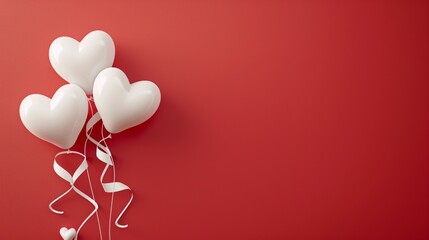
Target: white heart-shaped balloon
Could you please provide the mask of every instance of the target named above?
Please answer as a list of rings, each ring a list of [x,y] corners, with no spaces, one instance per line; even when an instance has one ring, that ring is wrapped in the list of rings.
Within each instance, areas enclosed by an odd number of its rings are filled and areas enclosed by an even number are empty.
[[[59,88],[54,95],[52,100],[45,96],[38,94],[32,94],[23,99],[20,106],[20,118],[26,128],[34,135],[63,149],[68,149],[74,145],[79,134],[85,123],[88,110],[88,105],[86,96],[83,90],[77,86],[72,84],[68,84]]]
[[[74,239],[74,238],[76,235],[76,230],[73,228],[67,229],[66,227],[62,227],[59,232],[60,232],[60,234],[63,239],[64,240],[70,240]]]
[[[69,37],[60,37],[54,40],[50,46],[49,51],[49,58],[52,66],[57,73],[66,81],[77,85],[83,89],[88,94],[92,94],[93,84],[95,79],[99,72],[108,67],[111,67],[113,63],[115,54],[115,47],[112,38],[105,32],[97,30],[89,33],[84,37],[80,43],[74,39]]]
[[[142,123],[149,119],[156,111],[160,103],[161,96],[159,88],[152,81],[141,81],[130,84],[126,75],[119,68],[107,68],[98,74],[94,84],[93,94],[95,103],[104,125],[107,130],[111,133],[117,133]]]

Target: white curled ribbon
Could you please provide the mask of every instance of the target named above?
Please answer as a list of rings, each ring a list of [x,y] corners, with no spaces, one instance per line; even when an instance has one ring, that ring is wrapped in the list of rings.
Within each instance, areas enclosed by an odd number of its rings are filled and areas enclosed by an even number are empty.
[[[106,147],[100,142],[105,142],[106,139],[112,139],[110,134],[105,138],[103,138],[98,142],[90,136],[90,132],[96,123],[102,119],[97,111],[89,120],[86,126],[86,135],[89,140],[96,145],[96,155],[98,159],[106,164],[106,165],[100,177],[100,181],[105,192],[112,194],[112,203],[113,201],[113,193],[127,190],[130,191],[131,195],[130,199],[124,208],[118,216],[115,221],[115,225],[120,228],[124,228],[128,227],[128,224],[123,225],[118,222],[122,216],[128,208],[131,203],[133,199],[133,193],[130,187],[120,182],[116,182],[115,179],[111,182],[104,182],[103,180],[106,173],[109,167],[112,167],[115,173],[115,168],[112,155],[106,143]],[[110,215],[112,210],[110,209]]]
[[[53,167],[58,176],[70,183],[71,187],[64,193],[51,202],[49,205],[50,210],[58,214],[63,214],[63,211],[58,211],[51,206],[72,190],[92,204],[94,207],[94,209],[81,224],[77,230],[75,239],[77,240],[78,234],[81,229],[90,218],[96,213],[98,209],[98,205],[95,200],[90,197],[76,187],[74,184],[83,172],[87,171],[88,167],[88,164],[86,160],[86,156],[81,153],[74,151],[66,150],[68,151],[63,151],[56,154],[54,158],[54,162]],[[59,156],[65,154],[75,154],[83,157],[82,163],[78,167],[73,174],[71,174],[57,163],[56,158]]]

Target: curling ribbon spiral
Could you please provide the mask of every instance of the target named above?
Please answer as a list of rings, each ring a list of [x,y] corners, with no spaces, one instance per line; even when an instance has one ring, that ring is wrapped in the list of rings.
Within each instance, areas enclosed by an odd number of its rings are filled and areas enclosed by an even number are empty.
[[[125,228],[129,225],[123,225],[118,222],[127,209],[131,203],[133,199],[133,193],[130,187],[120,182],[116,182],[115,179],[111,182],[104,182],[104,177],[109,167],[113,167],[113,171],[115,174],[115,168],[112,155],[105,141],[106,139],[110,139],[112,138],[110,134],[105,138],[103,138],[98,142],[90,136],[91,130],[97,122],[101,120],[99,113],[97,112],[89,119],[86,128],[86,135],[89,140],[96,145],[96,155],[98,159],[106,164],[106,166],[101,174],[100,181],[105,192],[108,193],[112,193],[112,203],[113,201],[113,193],[127,190],[130,191],[131,195],[130,199],[124,208],[118,216],[115,221],[115,225],[120,228]],[[104,142],[105,146],[100,143]],[[110,215],[112,210],[110,209]]]
[[[54,158],[54,162],[53,166],[55,171],[59,177],[70,183],[71,187],[64,193],[51,202],[49,205],[50,210],[58,214],[63,214],[63,211],[58,211],[51,206],[72,190],[92,204],[95,208],[81,224],[77,230],[75,240],[79,239],[78,238],[78,234],[81,229],[89,219],[92,216],[96,213],[98,209],[98,205],[95,200],[87,195],[76,187],[74,184],[83,172],[87,171],[88,167],[88,164],[86,160],[86,156],[81,153],[74,151],[66,150],[68,151],[63,151],[56,154]],[[65,154],[75,154],[81,156],[83,159],[81,163],[78,167],[73,174],[71,174],[57,163],[56,159],[61,155]]]

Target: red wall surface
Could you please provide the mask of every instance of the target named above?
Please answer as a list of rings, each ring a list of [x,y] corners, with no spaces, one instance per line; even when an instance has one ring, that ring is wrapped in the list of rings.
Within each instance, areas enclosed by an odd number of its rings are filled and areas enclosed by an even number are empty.
[[[121,221],[130,225],[127,229],[112,228],[112,239],[194,239],[198,240],[241,239],[429,239],[429,1],[196,1],[80,1],[47,1],[37,4],[32,1],[2,1],[0,7],[1,156],[0,165],[0,239],[60,239],[58,231],[61,226],[77,228],[92,206],[73,192],[56,205],[66,212],[62,217],[49,212],[48,203],[70,186],[55,174],[52,167],[53,157],[59,149],[31,135],[21,123],[18,112],[20,102],[27,94],[38,93],[50,96],[65,83],[53,70],[48,59],[49,44],[56,38],[65,35],[80,39],[93,30],[100,29],[109,33],[115,41],[117,53],[114,64],[127,74],[131,82],[146,79],[154,81],[161,89],[162,101],[158,112],[146,123],[113,136],[110,144],[117,166],[117,179],[133,187],[135,200]],[[88,159],[103,228],[103,239],[107,239],[109,198],[97,183],[104,165],[96,159],[91,144]],[[96,221],[93,217],[81,232],[79,240],[99,239]],[[118,214],[129,197],[128,193],[115,194],[114,216]],[[88,192],[88,182],[83,176],[76,185]],[[74,149],[81,152],[85,137],[82,133]],[[62,161],[71,171],[78,160]]]

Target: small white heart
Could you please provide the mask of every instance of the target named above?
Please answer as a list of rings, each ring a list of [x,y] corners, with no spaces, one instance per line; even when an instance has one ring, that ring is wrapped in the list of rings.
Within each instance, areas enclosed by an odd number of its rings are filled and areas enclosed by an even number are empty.
[[[58,89],[51,101],[48,97],[38,94],[32,94],[23,99],[20,106],[20,118],[26,128],[34,135],[63,149],[67,149],[73,146],[79,134],[85,123],[88,110],[88,105],[86,96],[82,89],[75,85],[71,84],[66,84]]]
[[[149,119],[156,111],[160,103],[161,95],[159,88],[152,81],[141,81],[130,84],[126,75],[119,68],[107,68],[99,73],[94,84],[94,101],[106,128],[111,133],[117,133],[142,123]]]
[[[73,228],[67,229],[66,227],[62,227],[59,232],[60,232],[61,237],[65,240],[70,240],[74,239],[74,238],[76,235],[76,230]]]
[[[83,89],[88,94],[92,94],[93,84],[96,77],[101,70],[112,66],[115,54],[115,47],[112,38],[105,32],[97,30],[89,33],[84,37],[80,43],[74,39],[69,37],[60,37],[54,40],[50,46],[49,51],[49,58],[52,66],[57,73],[66,81],[77,85]]]

